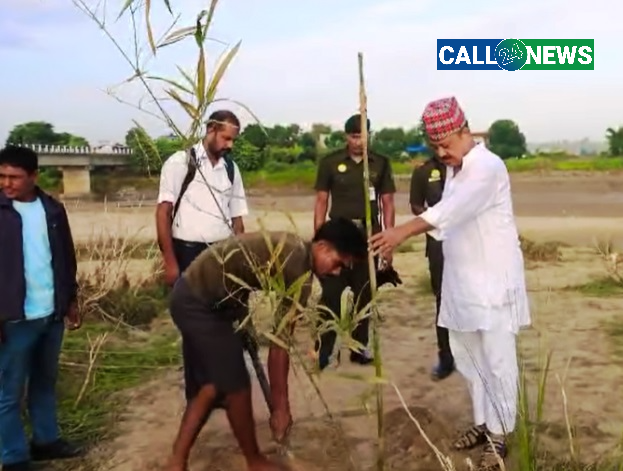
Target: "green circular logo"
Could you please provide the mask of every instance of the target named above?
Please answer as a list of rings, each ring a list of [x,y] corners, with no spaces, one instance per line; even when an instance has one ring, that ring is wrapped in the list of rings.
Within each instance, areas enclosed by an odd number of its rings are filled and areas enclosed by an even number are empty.
[[[527,61],[527,49],[524,43],[518,39],[503,39],[497,46],[495,50],[495,58],[499,67],[505,70],[514,71],[521,69]]]

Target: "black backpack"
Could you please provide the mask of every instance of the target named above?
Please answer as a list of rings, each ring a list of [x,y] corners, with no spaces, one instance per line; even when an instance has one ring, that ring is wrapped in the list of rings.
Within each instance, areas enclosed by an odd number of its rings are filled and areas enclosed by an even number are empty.
[[[172,216],[172,221],[174,220],[183,196],[189,185],[193,180],[196,174],[197,168],[197,158],[195,150],[192,146],[187,152],[188,158],[188,168],[180,190],[180,193],[174,206]],[[234,163],[228,155],[222,157],[224,160],[229,181],[233,186],[235,172]]]

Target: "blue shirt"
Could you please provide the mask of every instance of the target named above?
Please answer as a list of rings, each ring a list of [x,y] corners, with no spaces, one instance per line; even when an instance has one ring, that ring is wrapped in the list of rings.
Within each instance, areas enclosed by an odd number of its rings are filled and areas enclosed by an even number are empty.
[[[51,249],[48,234],[46,214],[43,206],[39,198],[32,202],[25,202],[13,201],[13,207],[20,214],[22,221],[22,231],[24,262],[24,273],[26,284],[26,294],[24,306],[26,319],[31,320],[45,317],[54,313],[54,280]]]

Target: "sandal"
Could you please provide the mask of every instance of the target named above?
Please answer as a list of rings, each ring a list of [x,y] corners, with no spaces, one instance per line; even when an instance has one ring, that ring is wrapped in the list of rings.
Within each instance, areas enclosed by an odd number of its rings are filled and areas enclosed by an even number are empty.
[[[483,425],[479,425],[473,426],[463,433],[459,438],[454,441],[453,446],[456,450],[469,450],[486,443],[487,439],[486,431],[486,427],[483,423]]]
[[[500,463],[507,457],[507,448],[504,437],[494,436],[489,435],[489,438],[485,444],[481,455],[479,465],[477,469],[479,471],[497,471],[503,468]]]

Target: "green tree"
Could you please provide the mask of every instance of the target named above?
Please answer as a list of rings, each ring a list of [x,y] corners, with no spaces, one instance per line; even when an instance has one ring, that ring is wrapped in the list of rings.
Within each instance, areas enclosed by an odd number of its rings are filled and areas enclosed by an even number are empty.
[[[325,139],[325,146],[329,149],[337,149],[346,145],[346,134],[342,130],[337,130],[330,133]]]
[[[297,145],[297,146],[286,147],[272,146],[268,147],[268,158],[267,160],[285,164],[292,164],[296,163],[303,152],[303,148]]]
[[[407,146],[407,142],[405,130],[401,128],[383,128],[372,135],[371,143],[371,149],[379,153],[395,159],[399,158]]]
[[[489,135],[489,148],[503,159],[523,156],[527,153],[526,138],[514,121],[513,120],[498,120],[492,123],[488,131]]]
[[[609,154],[612,156],[623,156],[623,127],[619,127],[616,131],[614,128],[608,128],[606,132],[606,137],[608,142]]]
[[[161,161],[165,160],[173,154],[183,149],[184,147],[182,140],[176,136],[162,136],[155,139],[154,143],[158,151],[159,156]]]
[[[426,137],[422,126],[417,126],[410,129],[405,132],[405,146],[412,146],[426,144]]]
[[[133,127],[126,133],[125,142],[128,147],[132,150],[132,155],[131,162],[134,169],[149,174],[159,172],[162,166],[162,161],[159,150],[155,142],[142,127]]]
[[[54,145],[58,144],[58,135],[54,130],[54,126],[49,123],[41,121],[36,121],[34,122],[29,122],[17,125],[10,131],[6,144],[33,144]]]
[[[253,123],[246,126],[240,134],[239,138],[245,139],[248,143],[261,150],[262,150],[267,146],[269,139],[266,131],[258,124]]]
[[[296,145],[300,136],[301,130],[300,126],[296,124],[291,124],[287,126],[281,125],[277,125],[271,128],[267,128],[267,132],[269,137],[268,142],[271,146],[286,147],[291,147]]]
[[[299,139],[299,143],[302,148],[302,152],[299,156],[298,160],[303,161],[315,161],[318,155],[318,146],[317,139],[312,132],[304,132]]]
[[[88,141],[84,138],[80,136],[77,136],[69,134],[69,135],[67,139],[67,145],[74,147],[90,147],[90,145]]]
[[[263,167],[265,162],[265,151],[254,145],[241,134],[236,140],[231,154],[233,159],[237,164],[241,172],[257,171]]]
[[[68,133],[57,133],[51,123],[40,121],[33,121],[16,125],[10,132],[5,144],[28,144],[51,145],[80,146],[89,146],[88,142],[85,138]]]
[[[89,145],[88,141],[81,137],[73,135],[69,133],[61,133],[57,135],[60,143],[57,145],[65,145],[75,147],[88,147]]]

